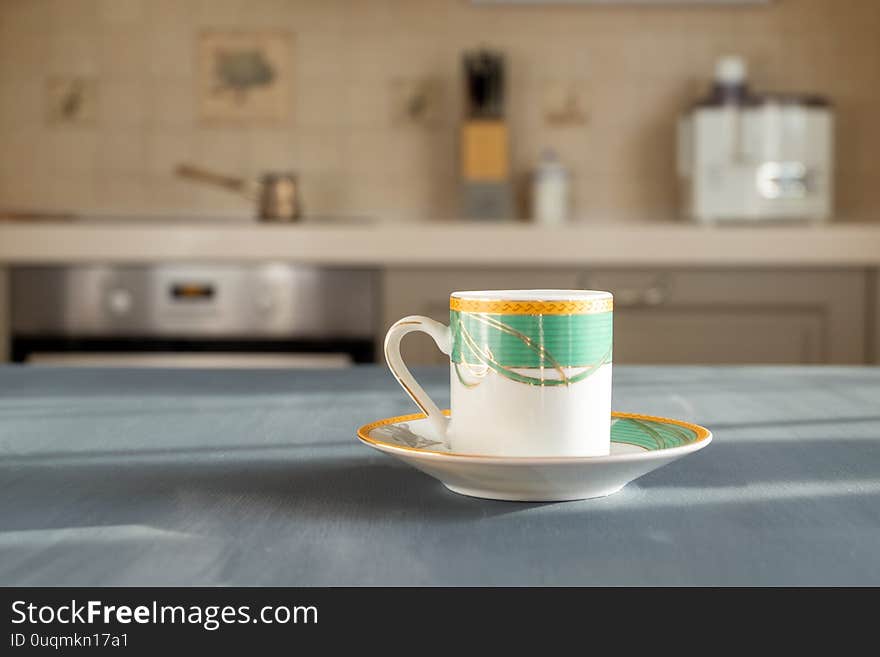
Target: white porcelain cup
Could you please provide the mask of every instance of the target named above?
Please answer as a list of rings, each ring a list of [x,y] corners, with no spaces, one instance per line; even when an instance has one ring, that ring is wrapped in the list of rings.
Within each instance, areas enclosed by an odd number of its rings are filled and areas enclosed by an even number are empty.
[[[499,290],[455,292],[450,297],[450,326],[446,326],[425,316],[407,316],[390,327],[385,340],[385,358],[392,372],[407,393],[431,421],[435,433],[455,453],[500,456],[598,456],[610,453],[613,299],[609,292],[582,290]],[[419,330],[431,336],[441,351],[450,356],[451,418],[442,413],[407,369],[398,350],[404,334]]]

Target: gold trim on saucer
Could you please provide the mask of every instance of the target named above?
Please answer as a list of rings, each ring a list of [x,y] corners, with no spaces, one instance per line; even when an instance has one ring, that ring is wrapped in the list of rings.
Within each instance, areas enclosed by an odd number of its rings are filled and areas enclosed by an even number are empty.
[[[453,296],[450,299],[450,310],[471,313],[483,313],[509,315],[554,315],[595,314],[613,311],[613,298],[603,298],[591,300],[543,301],[464,299]]]
[[[462,458],[479,458],[498,459],[498,455],[463,454],[454,452],[425,449],[381,441],[370,437],[370,432],[379,427],[427,418],[426,413],[416,413],[382,419],[360,427],[357,431],[357,435],[363,442],[377,446],[409,451],[421,454],[432,454]],[[696,434],[696,439],[687,445],[666,448],[658,451],[664,451],[677,449],[698,443],[707,439],[711,436],[711,432],[706,428],[696,424],[664,417],[611,411],[612,418],[648,421],[675,425],[689,429]],[[508,457],[512,458],[524,458],[530,460],[537,460],[546,459],[557,460],[562,457]],[[450,417],[451,411],[447,409],[442,411],[445,416]]]

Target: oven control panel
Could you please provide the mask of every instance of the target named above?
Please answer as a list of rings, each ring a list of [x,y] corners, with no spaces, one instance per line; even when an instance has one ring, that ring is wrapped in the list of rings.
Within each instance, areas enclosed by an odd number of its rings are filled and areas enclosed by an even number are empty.
[[[120,266],[20,267],[11,272],[12,332],[23,335],[66,335],[120,337],[317,338],[372,338],[378,328],[378,272],[368,269],[328,268],[272,263],[231,265],[175,264]]]

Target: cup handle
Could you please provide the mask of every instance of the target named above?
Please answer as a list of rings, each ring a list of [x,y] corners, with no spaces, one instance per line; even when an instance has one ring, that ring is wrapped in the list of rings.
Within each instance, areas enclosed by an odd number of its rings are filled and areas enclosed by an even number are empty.
[[[415,379],[405,364],[400,354],[400,342],[405,335],[414,331],[424,332],[432,338],[442,353],[449,355],[451,350],[451,336],[449,327],[427,317],[414,315],[402,318],[390,327],[384,340],[384,352],[387,363],[392,373],[406,392],[426,416],[439,435],[446,441],[448,420]]]

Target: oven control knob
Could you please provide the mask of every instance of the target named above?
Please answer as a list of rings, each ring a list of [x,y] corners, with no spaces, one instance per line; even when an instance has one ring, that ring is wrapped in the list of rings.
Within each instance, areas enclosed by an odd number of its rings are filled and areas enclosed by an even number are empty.
[[[124,289],[114,289],[109,292],[107,299],[107,305],[110,311],[113,315],[120,316],[126,315],[131,309],[133,304],[132,296],[130,292]]]
[[[270,292],[265,292],[257,296],[256,304],[259,312],[264,315],[268,315],[273,313],[276,307],[276,301],[274,295]]]

